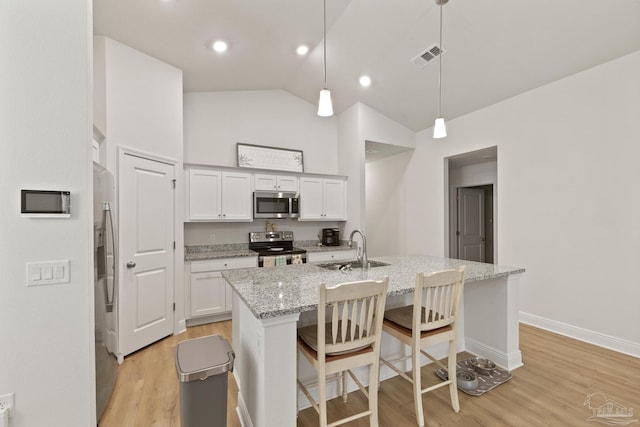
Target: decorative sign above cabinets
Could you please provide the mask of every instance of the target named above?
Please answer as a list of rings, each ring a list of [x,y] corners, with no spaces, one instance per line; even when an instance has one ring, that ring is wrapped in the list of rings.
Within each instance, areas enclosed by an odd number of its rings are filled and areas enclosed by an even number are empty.
[[[275,170],[295,172],[304,172],[303,161],[303,152],[299,150],[295,150],[247,144],[237,143],[237,152],[238,166],[246,168],[268,169]]]

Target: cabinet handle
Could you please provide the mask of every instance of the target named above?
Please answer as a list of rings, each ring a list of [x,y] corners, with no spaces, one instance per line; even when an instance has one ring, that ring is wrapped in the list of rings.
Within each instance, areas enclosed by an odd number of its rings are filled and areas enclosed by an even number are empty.
[[[129,261],[128,263],[127,261],[126,267],[130,269],[136,267],[136,263],[133,261]]]

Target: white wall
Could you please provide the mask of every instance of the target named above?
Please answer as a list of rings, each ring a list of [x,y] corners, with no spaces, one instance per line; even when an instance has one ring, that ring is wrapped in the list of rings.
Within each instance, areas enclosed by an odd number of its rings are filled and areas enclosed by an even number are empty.
[[[368,243],[368,253],[369,257],[402,254],[406,245],[406,216],[403,208],[408,204],[406,188],[406,169],[412,155],[412,151],[407,151],[366,164],[366,224]]]
[[[406,147],[415,147],[415,133],[367,106],[361,103],[357,103],[339,115],[338,128],[338,167],[341,174],[349,176],[348,187],[348,208],[349,218],[345,228],[347,232],[360,227],[368,235],[367,225],[369,221],[368,216],[366,195],[367,191],[367,177],[365,167],[365,144],[366,140]]]
[[[303,150],[304,172],[323,174],[337,174],[337,130],[335,117],[325,118],[317,116],[315,106],[284,91],[278,90],[263,90],[259,91],[207,92],[184,93],[184,135],[185,141],[184,162],[220,166],[237,166],[236,143],[242,143]]]
[[[181,163],[183,156],[183,108],[182,71],[141,52],[105,37],[96,37],[96,44],[104,44],[104,58],[98,58],[98,62],[104,62],[106,124],[103,131],[108,141],[107,168],[115,173],[117,160],[117,146],[123,146],[175,160]],[[98,83],[100,75],[96,74],[95,78]],[[100,90],[102,84],[97,85]]]
[[[443,140],[433,140],[429,129],[418,134],[416,151],[407,170],[407,192],[413,194],[406,207],[408,240],[405,251],[442,255],[444,251],[444,157],[492,146],[498,146],[498,212],[497,233],[500,264],[526,267],[527,271],[521,280],[521,310],[528,321],[640,356],[640,311],[637,306],[640,294],[635,268],[638,258],[640,204],[635,196],[640,170],[637,165],[640,152],[640,52],[626,56],[449,122],[449,137]]]
[[[3,0],[0,4],[0,191],[6,201],[0,205],[0,254],[2,277],[0,295],[0,394],[15,392],[16,413],[11,422],[12,427],[69,426],[87,427],[95,424],[95,394],[93,320],[92,217],[91,120],[91,2],[84,0],[70,0],[53,4],[48,0]],[[21,188],[70,190],[72,213],[71,219],[31,219],[19,217]],[[25,283],[25,262],[70,259],[70,283],[26,288]]]

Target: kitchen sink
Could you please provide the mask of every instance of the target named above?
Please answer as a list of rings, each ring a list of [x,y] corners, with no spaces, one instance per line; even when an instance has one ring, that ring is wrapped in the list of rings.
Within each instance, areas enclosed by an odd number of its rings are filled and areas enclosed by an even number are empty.
[[[349,262],[344,261],[342,262],[337,262],[321,264],[318,264],[319,267],[330,270],[353,270],[362,268],[362,263],[357,261]],[[383,262],[375,261],[369,261],[369,265],[371,268],[378,267],[386,266],[391,265]]]

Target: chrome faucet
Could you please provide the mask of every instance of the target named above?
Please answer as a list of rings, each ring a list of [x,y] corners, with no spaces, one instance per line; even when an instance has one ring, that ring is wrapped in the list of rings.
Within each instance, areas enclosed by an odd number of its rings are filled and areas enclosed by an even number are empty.
[[[353,242],[353,238],[356,233],[360,234],[362,241],[362,248],[358,247],[357,255],[357,259],[361,264],[363,270],[368,269],[369,265],[366,250],[366,238],[363,232],[358,229],[356,229],[351,232],[348,242],[348,247],[352,247]]]

